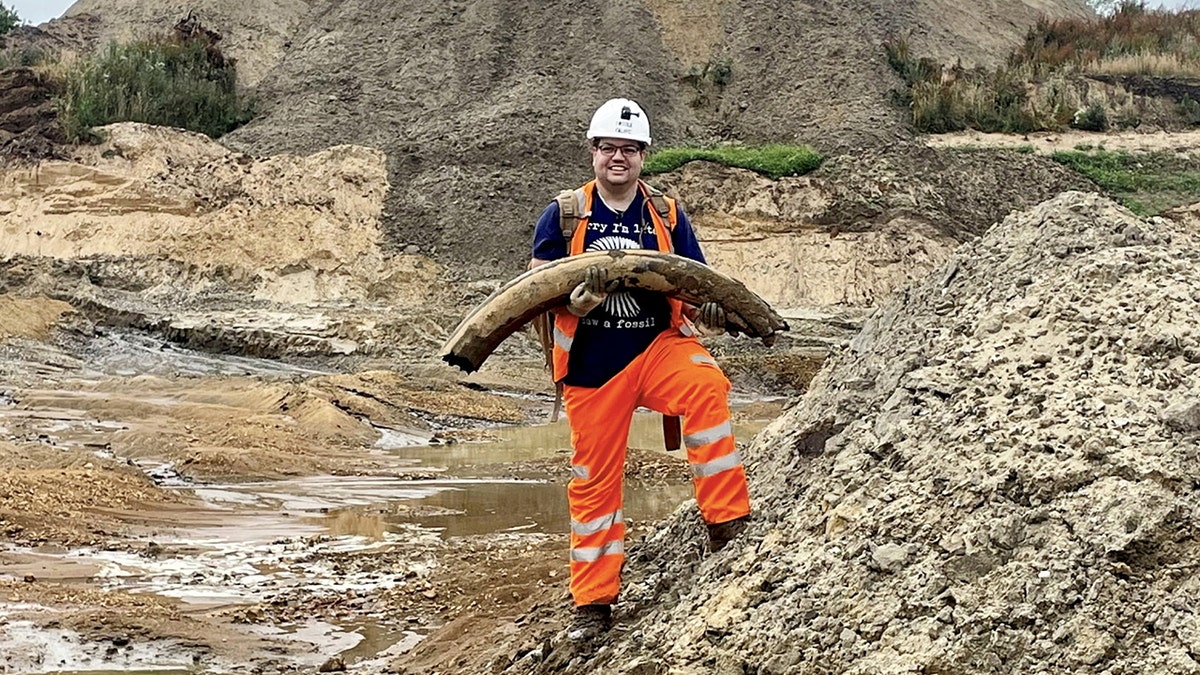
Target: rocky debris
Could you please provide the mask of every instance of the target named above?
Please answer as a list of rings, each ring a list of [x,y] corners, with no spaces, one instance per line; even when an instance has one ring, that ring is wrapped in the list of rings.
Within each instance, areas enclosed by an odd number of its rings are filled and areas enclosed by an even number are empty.
[[[101,22],[101,18],[93,14],[82,14],[74,16],[59,18],[38,26],[28,25],[18,26],[8,33],[0,37],[0,49],[9,54],[22,53],[33,55],[57,54],[62,51],[86,51],[100,44],[98,40],[98,29]]]
[[[35,543],[50,542],[77,545],[97,544],[121,527],[117,511],[141,508],[158,508],[181,501],[177,494],[156,489],[148,478],[134,467],[89,453],[69,451],[52,447],[53,438],[45,437],[37,444],[26,441],[0,443],[0,533],[9,542]]]
[[[1167,426],[1180,431],[1200,431],[1200,400],[1194,400],[1172,405],[1163,410],[1162,420]]]
[[[347,669],[344,660],[341,656],[335,656],[330,658],[320,665],[317,671],[321,673],[332,672],[342,672]]]
[[[49,79],[27,67],[19,67],[0,70],[0,164],[62,158],[66,154],[62,145],[66,140],[59,124],[52,100],[57,92]]]
[[[634,672],[650,661],[659,672],[776,673],[794,672],[1195,673],[1200,580],[1196,573],[1200,433],[1194,427],[1200,369],[1200,231],[1192,220],[1140,219],[1099,195],[1069,192],[1007,220],[956,253],[944,268],[875,313],[850,347],[833,356],[803,400],[760,435],[747,452],[757,516],[751,530],[717,555],[705,557],[692,542],[701,526],[693,510],[683,509],[630,557],[631,580],[625,593],[627,630],[584,660],[517,661],[508,672]]]

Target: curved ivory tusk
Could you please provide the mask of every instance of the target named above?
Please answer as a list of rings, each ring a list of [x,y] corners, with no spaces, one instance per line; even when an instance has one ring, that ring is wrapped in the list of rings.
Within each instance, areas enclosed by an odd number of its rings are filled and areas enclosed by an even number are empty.
[[[517,277],[492,294],[463,320],[438,353],[443,360],[468,372],[475,372],[504,339],[542,313],[567,303],[571,291],[583,281],[586,270],[592,265],[607,267],[609,278],[621,281],[618,290],[641,289],[659,292],[697,305],[707,301],[717,302],[726,311],[727,331],[761,338],[769,346],[778,332],[787,330],[787,323],[764,301],[741,283],[701,263],[676,255],[644,250],[616,250],[592,252],[563,258],[535,268]]]

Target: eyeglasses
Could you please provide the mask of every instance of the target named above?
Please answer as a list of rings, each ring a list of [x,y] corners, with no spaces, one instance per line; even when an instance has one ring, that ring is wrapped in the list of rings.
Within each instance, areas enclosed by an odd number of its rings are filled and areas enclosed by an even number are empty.
[[[639,146],[633,145],[616,146],[607,144],[601,144],[595,147],[604,157],[613,157],[619,151],[625,158],[631,158],[641,153],[643,149]]]

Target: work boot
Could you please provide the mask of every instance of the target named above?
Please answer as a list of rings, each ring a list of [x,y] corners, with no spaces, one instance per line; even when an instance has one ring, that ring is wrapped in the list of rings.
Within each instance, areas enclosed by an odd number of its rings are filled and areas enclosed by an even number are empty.
[[[567,633],[567,639],[575,641],[589,641],[607,632],[612,625],[611,606],[606,604],[591,604],[576,607],[575,614]]]
[[[724,548],[730,541],[738,536],[747,527],[749,520],[749,516],[747,515],[726,522],[707,525],[708,530],[710,551],[714,553]]]

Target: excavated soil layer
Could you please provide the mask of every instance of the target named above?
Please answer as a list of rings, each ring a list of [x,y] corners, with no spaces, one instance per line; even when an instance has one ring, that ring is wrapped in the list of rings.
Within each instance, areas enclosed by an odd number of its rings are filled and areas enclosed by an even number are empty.
[[[1001,60],[1039,16],[1085,16],[1091,12],[1078,0],[1011,0],[964,4],[932,0],[779,3],[754,0],[708,1],[683,8],[656,0],[609,7],[583,1],[431,4],[376,0],[316,3],[292,38],[290,50],[257,86],[260,116],[226,138],[236,147],[256,153],[309,152],[344,142],[378,147],[386,151],[391,185],[383,221],[389,242],[400,247],[412,246],[443,261],[469,262],[470,273],[512,273],[524,267],[535,217],[558,190],[580,184],[587,176],[587,154],[581,144],[589,115],[601,101],[617,95],[638,99],[651,114],[656,146],[720,143],[806,142],[829,154],[891,144],[910,135],[904,112],[889,102],[886,92],[900,82],[887,64],[881,45],[889,37],[910,33],[919,53],[961,56],[969,63]]]

